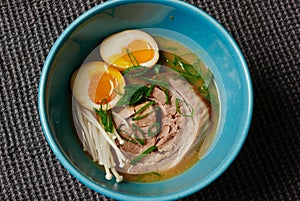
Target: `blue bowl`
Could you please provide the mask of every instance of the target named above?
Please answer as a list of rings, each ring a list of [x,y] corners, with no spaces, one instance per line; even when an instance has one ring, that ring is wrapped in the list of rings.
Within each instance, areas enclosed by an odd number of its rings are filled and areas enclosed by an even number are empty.
[[[196,192],[208,185],[224,172],[233,161],[244,143],[251,121],[253,102],[252,85],[246,62],[236,43],[224,28],[210,16],[201,10],[191,5],[181,1],[166,0],[162,1],[136,0],[127,1],[116,0],[103,3],[93,8],[79,17],[62,33],[53,46],[45,62],[39,83],[39,110],[41,123],[47,140],[55,155],[68,171],[84,184],[97,192],[109,197],[120,200],[166,200],[182,198]],[[180,175],[164,181],[151,183],[125,182],[106,181],[104,173],[82,150],[74,132],[71,108],[71,92],[69,86],[69,81],[73,71],[78,68],[88,54],[107,36],[126,29],[146,29],[150,32],[160,30],[160,34],[179,40],[192,49],[201,48],[199,55],[214,73],[219,92],[221,112],[216,136],[205,157],[188,170]]]

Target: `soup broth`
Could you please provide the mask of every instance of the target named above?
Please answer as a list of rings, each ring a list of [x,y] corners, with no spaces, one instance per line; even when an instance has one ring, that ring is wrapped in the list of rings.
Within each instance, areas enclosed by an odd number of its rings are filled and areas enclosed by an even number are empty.
[[[84,69],[92,68],[96,65],[95,71],[103,66],[114,79],[106,84],[101,84],[103,76],[99,78],[95,76],[96,89],[90,89],[92,85],[85,87],[90,90],[108,90],[98,103],[100,107],[94,104],[88,109],[89,105],[74,95],[73,108],[74,121],[78,136],[86,153],[90,155],[95,162],[104,167],[107,179],[111,179],[112,174],[121,181],[120,173],[127,181],[150,182],[164,180],[180,174],[193,166],[208,150],[214,138],[218,123],[220,110],[219,105],[218,91],[212,73],[197,54],[180,43],[169,38],[158,36],[152,36],[159,49],[158,53],[159,57],[153,66],[147,67],[140,64],[137,57],[143,57],[146,53],[149,57],[150,53],[129,51],[126,49],[128,57],[125,64],[132,63],[129,67],[116,67],[120,72],[115,71],[115,66],[95,62],[108,60],[99,55],[100,45],[92,51],[83,63]],[[75,72],[71,82],[71,86],[74,94],[74,88],[79,72]],[[195,128],[195,131],[189,131],[185,127]],[[139,46],[131,42],[131,46]],[[195,103],[190,99],[199,100]],[[118,64],[124,62],[119,59]],[[170,161],[175,164],[169,166]],[[110,166],[104,165],[110,162]],[[193,94],[196,98],[191,98]],[[113,104],[114,99],[118,99]]]

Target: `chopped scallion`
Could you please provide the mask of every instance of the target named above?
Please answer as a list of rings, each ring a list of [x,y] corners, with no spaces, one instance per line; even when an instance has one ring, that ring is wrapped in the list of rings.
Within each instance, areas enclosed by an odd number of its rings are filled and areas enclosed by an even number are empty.
[[[117,106],[132,105],[143,102],[145,100],[145,96],[147,93],[149,89],[147,86],[139,84],[129,84],[131,85],[126,85],[124,88],[125,92],[124,94],[119,101],[118,100]]]
[[[167,105],[170,104],[170,97],[169,90],[167,88],[163,87],[160,88],[163,90],[163,91],[165,95],[166,99],[166,103]]]
[[[149,147],[149,148],[133,159],[130,163],[132,165],[134,165],[139,162],[148,154],[157,149],[158,149],[158,147],[154,145],[154,146]]]
[[[141,65],[137,66],[133,66],[128,68],[122,72],[124,76],[125,75],[126,75],[130,77],[137,77],[144,74],[148,71],[148,68],[144,66],[140,66]]]
[[[169,83],[168,82],[164,80],[159,80],[158,78],[150,79],[152,78],[143,77],[145,78],[141,78],[151,84],[157,85],[159,86],[168,88],[169,87]],[[163,76],[161,76],[161,78],[166,78]]]
[[[160,72],[160,70],[162,66],[163,65],[157,64],[153,67],[153,70],[155,74],[159,74]]]
[[[132,63],[133,66],[139,66],[139,64],[136,58],[132,52],[128,49],[126,49],[126,51],[131,63]]]
[[[194,115],[194,108],[188,103],[184,100],[182,100],[178,98],[177,99],[176,97],[175,102],[176,111],[183,116],[188,117],[193,117]],[[186,105],[186,106],[189,110],[190,113],[182,113],[181,109],[180,108],[180,104],[182,104]]]
[[[149,126],[148,131],[148,137],[152,137],[158,134],[161,130],[161,124],[158,122],[154,123],[153,124]],[[156,130],[153,130],[154,129]]]
[[[152,84],[151,85],[148,90],[146,94],[146,97],[149,97],[151,94],[155,86],[156,85]]]
[[[151,101],[147,103],[143,106],[137,111],[135,113],[132,118],[133,121],[139,120],[146,117],[147,116],[151,113],[152,113],[152,111],[142,115],[140,114],[142,113],[149,107],[155,104],[155,101]]]
[[[106,99],[103,99],[100,104],[100,106],[99,110],[95,108],[94,109],[97,114],[98,114],[100,122],[103,126],[106,132],[108,132],[112,133],[113,129],[113,122],[112,111],[110,110],[108,110],[108,104]],[[105,107],[107,108],[103,109],[103,105],[107,106]]]
[[[132,124],[133,132],[134,137],[135,135],[135,139],[140,145],[144,145],[145,143],[145,137],[143,132],[140,127],[135,124]]]

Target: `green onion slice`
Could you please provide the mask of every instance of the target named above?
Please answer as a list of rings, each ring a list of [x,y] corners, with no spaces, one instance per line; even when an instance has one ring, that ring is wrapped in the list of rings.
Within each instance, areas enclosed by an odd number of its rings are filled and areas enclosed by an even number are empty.
[[[100,106],[99,110],[95,108],[94,107],[95,112],[99,115],[99,121],[102,125],[104,128],[106,132],[108,132],[112,133],[113,131],[113,122],[112,111],[110,110],[108,110],[108,104],[106,99],[103,99],[100,104]],[[107,106],[103,109],[103,105]]]
[[[148,154],[152,152],[153,152],[153,151],[158,149],[158,147],[154,145],[154,146],[149,147],[149,148],[136,157],[132,160],[131,160],[130,164],[133,165],[134,165],[140,161]]]
[[[129,58],[131,63],[132,63],[133,66],[139,66],[139,64],[136,58],[132,52],[128,49],[126,49],[126,52]]]
[[[143,101],[145,100],[145,96],[147,93],[149,89],[147,86],[140,84],[129,84],[124,87],[124,94],[120,99],[117,104],[117,106],[133,105]]]
[[[162,80],[159,80],[158,77],[153,79],[145,77],[143,78],[141,78],[151,84],[157,85],[161,87],[164,87],[169,88],[170,85],[169,84],[166,80],[166,77],[165,76],[161,76]]]
[[[134,137],[135,135],[135,139],[140,145],[144,145],[145,143],[145,137],[143,132],[140,127],[135,124],[132,124],[133,131]],[[139,133],[141,137],[139,137],[138,133]]]
[[[155,104],[155,101],[151,101],[149,102],[143,106],[136,112],[135,113],[132,118],[133,121],[139,120],[144,118],[146,117],[154,111],[149,112],[145,114],[141,115],[139,115],[143,112],[149,107]]]
[[[162,66],[163,65],[157,64],[153,67],[153,70],[155,74],[159,74],[160,72],[160,70]]]
[[[147,92],[145,96],[148,97],[150,96],[155,86],[154,84],[151,84],[150,87],[149,87]]]
[[[178,98],[177,99],[176,97],[175,102],[176,111],[183,116],[188,117],[193,117],[194,115],[194,108],[188,103],[184,100],[182,100]],[[180,105],[182,104],[186,105],[189,110],[190,113],[186,113],[186,114],[181,112]]]
[[[161,124],[158,122],[154,123],[153,124],[149,126],[148,131],[148,136],[151,137],[152,137],[158,134],[161,130]],[[154,129],[156,130],[153,130]]]
[[[122,72],[124,76],[125,75],[126,75],[130,77],[136,77],[140,76],[144,74],[148,71],[148,68],[144,66],[140,66],[140,65],[138,66],[133,66],[128,68]]]

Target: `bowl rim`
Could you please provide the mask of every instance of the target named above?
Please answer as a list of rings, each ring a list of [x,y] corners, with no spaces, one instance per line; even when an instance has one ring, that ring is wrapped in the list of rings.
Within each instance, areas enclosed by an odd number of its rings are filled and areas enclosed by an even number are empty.
[[[213,27],[217,27],[227,41],[234,49],[239,58],[245,76],[245,80],[247,84],[247,91],[248,99],[247,114],[245,120],[246,123],[243,127],[243,132],[239,137],[235,147],[232,148],[230,153],[217,170],[210,174],[210,176],[205,178],[205,180],[183,190],[168,194],[147,197],[147,200],[169,200],[182,198],[192,194],[202,189],[215,180],[225,171],[237,156],[246,139],[251,122],[253,110],[253,94],[252,83],[249,70],[245,59],[238,45],[226,29],[216,20],[204,11],[201,9],[191,4],[182,1],[164,0],[166,1],[152,0],[133,0],[129,1],[119,0],[109,0],[96,6],[85,12],[75,19],[63,32],[57,39],[50,50],[44,63],[40,78],[38,90],[38,107],[41,125],[42,125],[43,132],[48,143],[53,152],[62,165],[76,178],[86,186],[99,193],[114,199],[123,200],[140,200],[144,196],[131,195],[107,189],[99,185],[95,182],[87,178],[77,170],[69,160],[65,157],[64,153],[56,143],[55,139],[51,133],[51,130],[47,122],[45,99],[47,81],[53,59],[68,36],[83,22],[89,18],[107,9],[127,4],[138,3],[154,3],[166,5],[182,6],[200,15]]]

